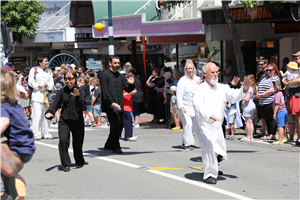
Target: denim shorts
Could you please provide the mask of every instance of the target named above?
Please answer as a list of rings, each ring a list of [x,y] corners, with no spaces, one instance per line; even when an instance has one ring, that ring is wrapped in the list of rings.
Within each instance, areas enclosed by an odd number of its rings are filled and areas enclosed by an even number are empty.
[[[278,127],[284,127],[287,123],[288,112],[286,109],[282,111],[278,113],[277,112],[276,118],[276,122],[277,120]]]
[[[227,121],[228,119],[228,123],[233,124],[231,123],[235,123],[236,115],[236,113],[233,114],[229,116],[228,115]]]
[[[93,113],[94,117],[101,117],[101,104],[97,104],[93,106]]]
[[[86,106],[86,110],[88,111],[92,111],[92,105],[88,105],[90,106]]]

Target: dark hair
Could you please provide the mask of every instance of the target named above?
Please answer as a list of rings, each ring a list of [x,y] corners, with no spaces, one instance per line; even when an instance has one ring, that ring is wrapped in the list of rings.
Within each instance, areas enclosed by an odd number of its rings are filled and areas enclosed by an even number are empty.
[[[128,73],[133,73],[131,74],[136,75],[136,70],[133,68],[132,68],[128,70]]]
[[[83,67],[78,68],[81,69],[81,70],[84,74],[85,71],[85,68]]]
[[[64,71],[64,75],[65,77],[68,73],[72,74],[75,79],[75,85],[77,85],[77,72],[75,70],[71,69],[70,70],[66,70]]]
[[[91,72],[88,72],[88,75],[91,77],[95,77],[95,73],[93,71],[89,71]]]
[[[42,63],[44,59],[48,57],[45,56],[39,56],[36,58],[38,66],[41,61]]]
[[[111,56],[110,55],[109,61],[112,62],[112,59],[120,59],[119,56],[115,55]]]
[[[285,57],[284,56],[283,61],[286,61],[286,63],[289,63],[289,58],[287,57]]]
[[[160,71],[157,67],[157,69],[152,70],[156,72],[159,77],[160,75]]]
[[[184,60],[181,61],[181,64],[185,64],[186,62],[185,58]]]

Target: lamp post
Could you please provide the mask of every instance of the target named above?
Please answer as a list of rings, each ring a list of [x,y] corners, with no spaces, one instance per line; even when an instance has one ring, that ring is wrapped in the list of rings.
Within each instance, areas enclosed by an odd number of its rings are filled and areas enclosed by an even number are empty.
[[[112,11],[111,0],[108,0],[108,19],[99,19],[97,22],[94,27],[96,31],[101,32],[103,29],[103,24],[98,22],[102,21],[108,21],[108,40],[109,44],[108,48],[109,52],[109,56],[115,55],[114,54],[114,47],[113,30],[112,15]]]

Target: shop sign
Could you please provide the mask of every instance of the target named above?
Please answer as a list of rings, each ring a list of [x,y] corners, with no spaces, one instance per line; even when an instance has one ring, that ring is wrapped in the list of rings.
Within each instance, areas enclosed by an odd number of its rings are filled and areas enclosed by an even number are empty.
[[[25,62],[26,61],[26,57],[10,57],[9,60],[9,62]]]
[[[67,42],[63,43],[52,43],[52,49],[74,49],[74,43],[70,42]]]
[[[253,21],[265,19],[269,19],[272,18],[272,15],[269,11],[268,13],[268,8],[264,7],[260,6],[262,7],[257,7],[253,9],[248,8],[246,11],[244,8],[233,9],[232,8],[230,12],[232,17],[234,21],[249,21],[247,20]]]
[[[89,43],[85,42],[86,43],[82,42],[79,42],[74,44],[74,48],[83,49],[87,49],[85,48],[90,49],[101,48],[108,47],[108,45],[109,45],[107,41],[103,42],[96,42],[92,43],[94,42]],[[124,43],[120,42],[114,42],[114,46],[118,48],[120,47],[124,47]]]
[[[15,47],[14,52],[17,53],[32,52],[49,52],[50,50],[50,46],[25,46],[27,47],[21,46],[15,46],[14,49]]]
[[[147,53],[148,52],[153,52],[160,51],[162,49],[162,45],[160,44],[147,44],[145,49]],[[137,51],[142,52],[142,48],[140,44],[142,43],[137,43],[136,48]],[[129,45],[128,45],[127,49],[132,52],[132,44],[131,44]]]
[[[281,22],[283,23],[277,22],[279,23],[275,23],[275,33],[287,33],[296,32],[300,32],[300,23],[298,22],[291,22],[287,23]]]
[[[203,35],[182,35],[178,36],[149,36],[147,42],[149,44],[170,44],[175,43],[173,44],[180,43],[198,43],[205,42],[205,36]]]
[[[204,34],[202,22],[200,18],[186,19],[170,21],[170,20],[151,21],[151,22],[145,20],[146,18],[145,13],[141,13],[141,14],[121,16],[117,16],[113,17],[113,28],[114,32],[113,33],[114,37],[150,36],[167,35],[190,34]],[[108,23],[106,20],[104,24],[105,26],[102,32],[97,32],[93,27],[93,38],[104,38],[108,37]]]
[[[93,37],[92,33],[75,33],[75,41],[78,42],[84,42],[93,41],[97,41],[97,39],[93,38]]]

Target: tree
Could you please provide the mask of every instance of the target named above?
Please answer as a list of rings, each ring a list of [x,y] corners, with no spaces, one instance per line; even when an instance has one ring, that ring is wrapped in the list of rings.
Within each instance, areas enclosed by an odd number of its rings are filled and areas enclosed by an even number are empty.
[[[242,55],[240,40],[239,33],[234,22],[230,12],[228,4],[232,1],[222,1],[222,10],[230,31],[232,35],[234,50],[236,58],[238,75],[242,81],[245,75],[245,70],[243,54]],[[264,1],[264,6],[268,8],[269,11],[275,14],[279,14],[284,8],[282,4],[283,3],[279,1],[275,2],[272,2]],[[169,10],[179,4],[185,2],[189,3],[192,0],[187,0],[185,1],[164,1],[164,7],[168,9]],[[260,3],[258,2],[260,1],[247,0],[243,0],[245,1],[241,1],[241,5],[243,6],[245,10],[248,8],[253,8]]]
[[[13,36],[15,41],[22,43],[22,36],[31,36],[35,34],[36,29],[38,29],[38,23],[40,19],[40,15],[44,12],[46,11],[46,9],[47,5],[42,5],[40,1],[31,1],[27,0],[21,1],[17,1],[13,0],[15,1],[1,1],[1,21],[8,27],[13,31]]]

